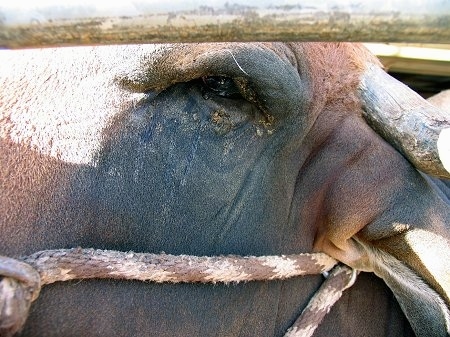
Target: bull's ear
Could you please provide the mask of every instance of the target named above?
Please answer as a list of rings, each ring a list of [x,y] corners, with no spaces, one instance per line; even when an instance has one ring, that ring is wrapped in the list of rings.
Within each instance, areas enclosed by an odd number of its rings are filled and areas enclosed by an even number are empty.
[[[404,313],[411,325],[416,335],[420,337],[443,336],[450,336],[450,312],[443,298],[420,276],[419,276],[403,262],[399,261],[393,256],[383,250],[371,247],[355,238],[354,239],[356,244],[370,255],[373,271],[376,275],[383,279],[384,281],[392,291]]]
[[[378,66],[370,64],[362,76],[359,88],[365,117],[369,125],[381,135],[409,160],[416,168],[428,174],[444,178],[450,179],[450,115],[438,109],[429,103],[405,85],[390,76]]]

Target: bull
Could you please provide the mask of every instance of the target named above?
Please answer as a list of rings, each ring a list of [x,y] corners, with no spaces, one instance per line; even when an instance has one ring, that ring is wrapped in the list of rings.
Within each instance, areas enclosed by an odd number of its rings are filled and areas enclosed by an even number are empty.
[[[88,247],[126,251],[200,255],[274,255],[321,251],[362,272],[353,287],[344,294],[316,331],[316,336],[446,336],[450,330],[450,207],[448,186],[444,179],[430,178],[418,170],[408,146],[402,146],[402,136],[395,141],[402,154],[370,127],[363,116],[375,110],[395,110],[394,121],[408,111],[435,111],[431,105],[384,73],[375,57],[358,44],[310,43],[303,44],[259,43],[251,44],[198,44],[163,46],[146,45],[51,49],[36,51],[2,51],[0,75],[1,192],[0,255],[16,258],[42,250],[56,248]],[[282,336],[323,280],[321,275],[278,281],[225,285],[184,284],[168,285],[126,281],[96,280],[53,284],[42,290],[19,336]],[[410,137],[417,143],[422,142],[423,128]],[[387,140],[390,133],[380,129]]]

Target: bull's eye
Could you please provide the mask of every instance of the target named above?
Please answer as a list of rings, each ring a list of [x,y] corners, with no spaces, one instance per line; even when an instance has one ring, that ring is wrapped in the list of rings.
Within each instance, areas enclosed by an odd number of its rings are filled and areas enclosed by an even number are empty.
[[[208,93],[213,93],[219,96],[229,98],[242,98],[240,91],[235,82],[232,78],[221,76],[206,76],[202,78],[204,91],[203,93],[205,98],[209,98]]]

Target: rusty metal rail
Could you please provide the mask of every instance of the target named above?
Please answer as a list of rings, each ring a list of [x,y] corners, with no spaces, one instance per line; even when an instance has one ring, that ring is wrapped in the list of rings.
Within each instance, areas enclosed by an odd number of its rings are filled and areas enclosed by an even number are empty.
[[[230,41],[342,41],[399,42],[450,43],[450,0],[407,0],[389,1],[369,0],[365,1],[349,0],[345,1],[333,0],[276,1],[272,0],[220,0],[164,1],[146,0],[115,2],[99,0],[90,1],[80,0],[65,2],[52,0],[36,1],[18,0],[0,4],[0,48],[14,48],[131,43]]]

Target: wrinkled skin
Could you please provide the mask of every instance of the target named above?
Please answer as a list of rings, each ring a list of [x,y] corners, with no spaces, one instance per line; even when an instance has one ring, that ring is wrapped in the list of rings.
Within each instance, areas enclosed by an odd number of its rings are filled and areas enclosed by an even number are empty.
[[[354,247],[356,241],[404,262],[413,273],[423,279],[448,304],[448,294],[440,276],[449,262],[449,200],[441,193],[363,121],[356,87],[366,64],[377,62],[360,47],[349,45],[220,44],[179,46],[158,49],[151,46],[106,47],[14,52],[3,52],[1,80],[1,192],[0,254],[15,257],[45,249],[87,247],[127,251],[203,255],[235,254],[258,255],[324,251],[359,270],[376,271],[371,254]],[[56,284],[44,287],[20,336],[282,336],[323,280],[321,275],[288,280],[230,285],[174,285],[96,280]],[[314,336],[414,336],[413,330],[390,289],[373,273],[361,273],[354,287],[347,291],[326,317]],[[443,264],[436,272],[416,256],[406,237],[418,229],[439,241],[433,248]],[[235,83],[211,88],[215,80],[204,76],[233,77]],[[433,326],[431,319],[419,322],[425,331]]]

